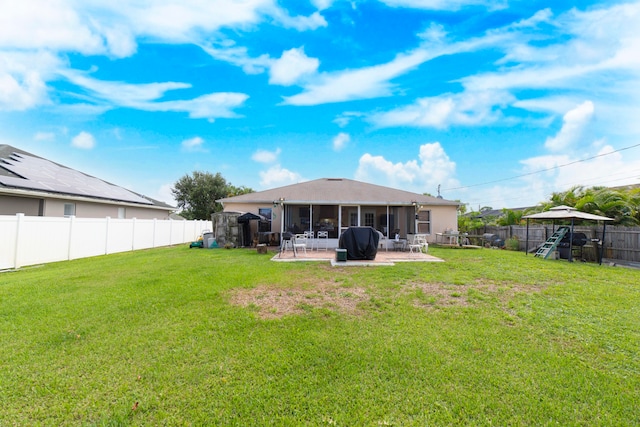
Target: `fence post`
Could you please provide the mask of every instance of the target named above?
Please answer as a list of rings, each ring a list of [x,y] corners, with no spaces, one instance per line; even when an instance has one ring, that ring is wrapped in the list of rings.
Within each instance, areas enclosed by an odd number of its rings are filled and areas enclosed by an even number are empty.
[[[134,216],[132,219],[132,229],[131,246],[131,250],[134,251],[135,249],[135,239],[136,219]]]
[[[21,237],[20,235],[21,229],[23,226],[24,217],[24,213],[16,213],[16,234],[14,260],[14,269],[18,269],[20,266],[19,260],[20,246]]]
[[[109,245],[110,226],[110,222],[111,218],[110,217],[106,217],[106,227],[105,246],[105,255],[109,253],[108,251]]]
[[[75,219],[75,215],[71,215],[70,217],[69,215],[69,232],[68,241],[67,256],[67,260],[71,260],[73,234]]]
[[[156,232],[157,218],[154,218],[153,221],[153,234],[152,247],[155,248],[156,246]]]

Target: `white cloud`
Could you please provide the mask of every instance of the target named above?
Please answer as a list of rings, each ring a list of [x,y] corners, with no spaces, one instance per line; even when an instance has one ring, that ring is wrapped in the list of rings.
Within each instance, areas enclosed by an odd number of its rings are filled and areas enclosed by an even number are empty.
[[[490,9],[497,9],[506,7],[506,0],[498,1],[500,0],[379,0],[383,3],[391,7],[398,7],[433,10],[449,10],[454,11],[469,6],[484,6]]]
[[[34,136],[34,140],[37,141],[51,141],[55,139],[55,133],[51,132],[37,132]]]
[[[513,98],[507,92],[488,91],[486,92],[465,92],[461,94],[446,94],[436,97],[418,99],[414,104],[402,107],[386,112],[374,114],[368,119],[378,127],[404,126],[445,128],[451,125],[466,125],[471,126],[488,124],[497,121],[501,116],[498,108],[505,107]]]
[[[259,163],[272,163],[276,162],[281,152],[280,147],[274,151],[261,150],[257,150],[252,156],[252,160],[253,160]]]
[[[190,88],[191,84],[176,82],[153,83],[139,84],[129,84],[124,82],[112,81],[105,81],[91,78],[81,73],[73,71],[64,71],[62,73],[69,81],[91,92],[98,98],[109,101],[117,105],[122,106],[134,107],[142,104],[162,97],[167,91]]]
[[[348,143],[350,142],[351,138],[349,134],[342,132],[335,137],[334,136],[332,143],[334,152],[335,151],[340,151],[345,148]]]
[[[205,52],[214,58],[241,67],[246,74],[259,74],[263,72],[272,65],[273,61],[268,55],[264,54],[254,58],[249,56],[247,48],[243,47],[235,46],[235,42],[226,40],[219,46],[213,44],[200,46]]]
[[[289,15],[281,8],[273,8],[271,14],[276,21],[286,28],[293,28],[299,31],[315,30],[320,27],[324,27],[329,26],[327,22],[319,12],[315,12],[311,15],[307,17],[303,16],[299,16],[293,17]]]
[[[61,61],[49,52],[4,51],[0,48],[0,110],[7,110],[22,111],[36,106],[50,103],[47,91],[46,80],[52,78],[56,69],[62,65]]]
[[[540,30],[535,33],[537,43],[528,43],[534,36],[526,33],[525,29],[514,25],[501,30],[509,33],[510,37],[496,47],[504,50],[505,56],[499,63],[514,63],[512,67],[507,67],[494,72],[484,73],[462,79],[465,88],[473,90],[531,88],[559,88],[581,90],[587,90],[595,83],[599,90],[624,86],[636,87],[640,70],[640,58],[637,52],[640,47],[640,35],[637,31],[637,24],[640,17],[640,3],[636,2],[591,10],[586,13],[573,9],[557,18],[554,22],[550,22],[550,14],[547,10],[539,12],[526,22],[531,25],[543,22],[548,23],[543,34]],[[617,76],[616,85],[609,85],[610,72],[632,70],[634,74],[622,74]],[[540,43],[541,33],[545,38],[546,43]]]
[[[375,156],[367,153],[360,157],[358,168],[355,175],[356,179],[368,182],[373,182],[392,187],[401,188],[420,193],[428,192],[433,194],[439,185],[454,187],[458,186],[458,182],[455,177],[456,164],[448,156],[439,142],[423,144],[420,148],[418,158],[403,162],[394,163],[381,156]]]
[[[320,10],[324,10],[330,8],[334,2],[336,0],[311,0],[311,2],[314,6]]]
[[[537,112],[550,112],[554,114],[563,114],[577,105],[579,101],[573,96],[556,95],[546,96],[546,97],[521,100],[516,101],[511,105],[515,107]]]
[[[302,31],[328,25],[318,11],[309,16],[291,16],[273,0],[221,0],[203,1],[199,0],[167,1],[144,0],[121,3],[104,0],[81,2],[70,0],[23,0],[18,2],[0,2],[0,110],[25,110],[49,103],[47,83],[58,77],[57,72],[68,68],[66,54],[101,55],[117,58],[131,56],[137,51],[137,39],[142,38],[169,43],[191,43],[198,44],[222,28],[246,29],[267,19],[280,25]],[[210,54],[227,55],[227,60],[239,62],[247,72],[254,71],[263,72],[273,61],[265,55],[252,59],[240,51],[214,52]],[[37,56],[47,56],[56,59],[46,64],[38,63]],[[143,91],[153,91],[153,86],[132,85]],[[7,68],[7,57],[11,57],[14,64]],[[108,98],[118,98],[117,92],[110,92]],[[161,90],[167,90],[164,83],[159,83]],[[80,84],[77,80],[70,79],[73,83]],[[121,84],[118,89],[128,89]],[[198,113],[189,114],[195,118]],[[125,106],[116,102],[116,106]]]
[[[268,170],[259,172],[260,179],[260,184],[264,187],[268,188],[297,183],[303,181],[302,176],[298,173],[289,170],[278,164],[271,167]]]
[[[71,2],[63,0],[25,0],[18,2],[0,2],[0,48],[21,49],[31,49],[38,50],[43,49],[73,51],[88,54],[104,53],[104,46],[101,38],[90,26],[89,21],[84,19]]]
[[[81,149],[85,149],[89,150],[94,148],[96,144],[96,141],[93,135],[87,132],[83,131],[77,135],[73,138],[71,143],[73,147]]]
[[[183,140],[181,144],[183,150],[189,152],[202,152],[206,151],[204,148],[204,141],[201,137],[197,136],[189,139]]]
[[[175,82],[153,83],[135,85],[121,82],[108,82],[90,78],[76,72],[68,71],[63,73],[71,81],[89,91],[101,101],[106,101],[118,107],[128,107],[147,111],[170,112],[187,112],[190,118],[204,118],[212,121],[218,118],[233,118],[240,117],[232,110],[242,105],[249,96],[241,93],[224,92],[208,94],[190,100],[156,101],[168,91],[189,88],[190,84]]]
[[[563,125],[559,132],[553,137],[547,139],[544,146],[551,151],[559,151],[567,148],[575,144],[583,134],[583,130],[590,122],[594,114],[594,104],[590,101],[586,101],[565,114],[563,118]]]
[[[177,203],[171,190],[175,185],[172,183],[165,183],[160,186],[154,193],[148,196],[157,200],[162,201],[172,206],[177,206]]]
[[[283,52],[281,57],[273,62],[270,69],[270,76],[269,83],[273,84],[288,85],[295,84],[303,75],[315,73],[319,65],[319,60],[315,58],[311,58],[306,55],[303,47],[296,48]]]
[[[201,96],[191,100],[185,100],[169,101],[150,103],[143,103],[137,106],[137,108],[148,111],[179,112],[184,112],[188,113],[189,117],[194,119],[203,118],[212,122],[218,118],[237,118],[241,116],[234,112],[233,109],[241,106],[248,97],[248,95],[237,93],[220,92]]]
[[[285,98],[284,104],[293,105],[316,105],[328,103],[388,96],[393,94],[393,86],[389,81],[393,78],[403,74],[424,62],[428,59],[429,55],[425,50],[417,50],[408,54],[397,55],[393,60],[385,64],[351,70],[332,73],[320,74],[315,81],[307,85],[302,93]]]
[[[340,127],[343,128],[347,126],[352,120],[356,118],[363,117],[365,113],[356,112],[352,111],[348,111],[342,113],[332,121],[335,123]]]

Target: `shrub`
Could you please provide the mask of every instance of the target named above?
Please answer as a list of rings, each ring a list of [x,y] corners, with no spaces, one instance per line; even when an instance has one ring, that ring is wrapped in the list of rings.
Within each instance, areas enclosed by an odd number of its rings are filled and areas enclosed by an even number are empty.
[[[505,247],[507,250],[518,251],[520,248],[519,240],[517,236],[510,237],[512,238],[507,239],[505,243]]]

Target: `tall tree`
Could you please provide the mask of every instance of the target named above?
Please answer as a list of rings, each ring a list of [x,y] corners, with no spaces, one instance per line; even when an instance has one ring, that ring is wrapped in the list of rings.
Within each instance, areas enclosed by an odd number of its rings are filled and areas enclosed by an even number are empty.
[[[522,222],[522,217],[525,211],[520,210],[516,211],[504,208],[503,210],[503,215],[497,221],[498,225],[503,226],[516,225],[520,225]]]
[[[634,208],[632,203],[628,194],[618,190],[602,187],[596,187],[586,190],[583,195],[576,203],[575,208],[581,211],[614,218],[614,224],[628,226],[636,225],[637,221],[634,215]]]
[[[207,220],[211,218],[211,214],[222,210],[222,205],[215,202],[215,200],[231,196],[253,192],[250,188],[242,187],[235,187],[228,183],[220,173],[212,174],[207,172],[194,171],[192,175],[187,174],[179,179],[174,185],[171,191],[175,198],[181,211],[181,215],[188,219],[202,219]]]
[[[551,200],[544,203],[544,210],[548,210],[552,207],[560,205],[565,205],[576,208],[577,210],[603,216],[606,216],[614,219],[613,224],[618,225],[632,226],[638,224],[640,219],[638,212],[638,206],[640,199],[635,189],[620,189],[604,187],[596,187],[586,188],[582,186],[576,186],[564,192],[552,193]]]

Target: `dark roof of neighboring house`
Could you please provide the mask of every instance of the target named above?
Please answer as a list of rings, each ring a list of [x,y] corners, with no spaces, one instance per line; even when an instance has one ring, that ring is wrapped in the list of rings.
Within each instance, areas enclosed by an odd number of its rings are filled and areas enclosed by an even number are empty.
[[[282,200],[287,204],[341,204],[398,205],[410,205],[414,202],[425,205],[458,206],[457,202],[397,189],[367,183],[343,178],[323,178],[319,179],[267,190],[216,200],[222,203],[260,203],[269,204]]]
[[[95,177],[91,176],[8,145],[0,145],[0,188],[49,193],[61,195],[78,196],[96,199],[124,202],[170,209],[174,207],[167,204],[133,192]]]
[[[466,216],[470,216],[474,218],[498,217],[504,216],[504,209],[489,209],[479,212],[471,212],[464,215]],[[521,207],[517,208],[508,208],[505,210],[514,211],[524,211],[528,209],[532,209],[532,207]]]
[[[640,188],[640,184],[629,184],[631,185],[627,185],[612,187],[608,187],[612,190],[618,190],[627,191],[636,189]]]

